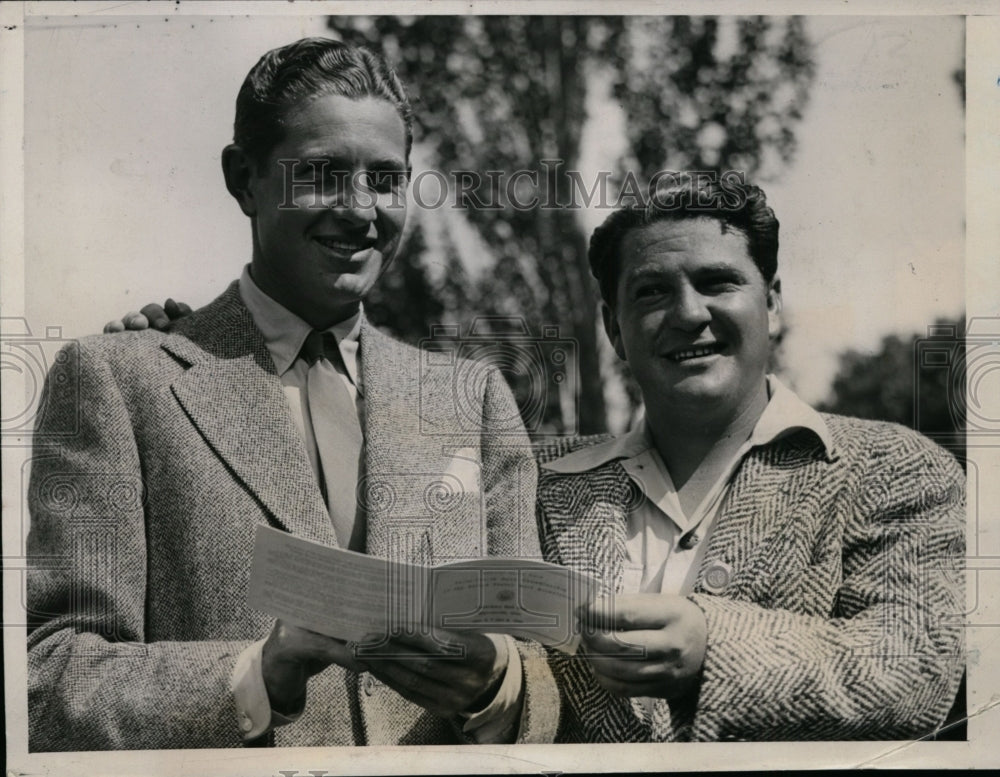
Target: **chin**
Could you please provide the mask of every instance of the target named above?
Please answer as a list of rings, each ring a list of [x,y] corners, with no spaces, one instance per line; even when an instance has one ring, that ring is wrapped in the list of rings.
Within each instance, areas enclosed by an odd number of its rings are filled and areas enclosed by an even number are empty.
[[[670,394],[676,402],[690,408],[703,408],[707,411],[715,410],[718,406],[726,397],[725,393],[721,391],[676,390]]]
[[[335,300],[336,305],[341,308],[345,306],[353,306],[359,303],[364,304],[368,295],[372,287],[367,287],[363,289],[352,290],[338,289],[335,293],[331,295],[331,299]]]
[[[671,392],[678,395],[703,396],[707,398],[725,395],[730,387],[726,383],[711,375],[693,375],[679,381],[674,382],[671,387]]]

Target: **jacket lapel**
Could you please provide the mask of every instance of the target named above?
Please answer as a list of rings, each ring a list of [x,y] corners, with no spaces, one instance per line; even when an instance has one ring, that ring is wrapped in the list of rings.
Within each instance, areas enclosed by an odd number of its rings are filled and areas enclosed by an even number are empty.
[[[418,353],[380,332],[364,318],[359,336],[360,357],[365,407],[365,448],[364,505],[366,513],[366,552],[372,555],[404,561],[430,563],[432,554],[430,544],[431,528],[423,509],[420,476],[427,462],[434,460],[429,449],[426,456],[420,456],[420,445],[430,446],[432,441],[421,437],[419,426],[420,393]]]
[[[590,573],[599,582],[598,597],[607,598],[623,592],[628,512],[641,495],[617,459],[601,467],[573,476],[559,476],[547,492],[564,505],[556,514],[562,526],[555,527],[554,537],[562,563]],[[617,741],[649,741],[651,734],[651,720],[642,699],[613,696],[601,688],[600,697],[580,711],[590,731],[612,732]]]
[[[628,511],[634,499],[634,488],[631,480],[617,460],[602,467],[576,475],[556,475],[539,490],[546,502],[546,519],[551,525],[542,528],[556,544],[558,555],[564,565],[587,572],[599,581],[599,596],[607,597],[622,590],[624,583],[625,546]]]
[[[336,545],[336,538],[301,439],[291,418],[280,382],[261,335],[239,297],[235,282],[218,300],[181,321],[162,347],[191,366],[171,386],[172,392],[197,430],[239,481],[264,505],[275,523],[291,533],[329,545]]]
[[[749,601],[766,601],[772,578],[783,569],[796,563],[808,564],[808,559],[798,557],[808,553],[811,542],[808,527],[813,522],[810,503],[801,496],[812,492],[807,481],[825,477],[829,462],[822,455],[822,449],[787,441],[752,450],[737,472],[714,526],[707,551],[701,565],[695,591],[713,593]],[[794,532],[790,530],[792,523],[798,526]]]

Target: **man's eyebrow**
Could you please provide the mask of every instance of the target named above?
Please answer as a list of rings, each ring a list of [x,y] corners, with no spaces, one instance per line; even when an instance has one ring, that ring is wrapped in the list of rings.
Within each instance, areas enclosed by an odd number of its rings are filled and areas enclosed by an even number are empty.
[[[701,275],[714,274],[731,274],[742,278],[746,277],[745,270],[728,262],[716,262],[700,266],[695,270],[695,274]]]
[[[353,170],[353,162],[343,157],[328,154],[321,152],[303,154],[297,161],[304,163],[324,163],[336,169]],[[367,164],[365,169],[384,170],[406,170],[406,165],[402,159],[394,156],[371,160]]]
[[[395,157],[388,157],[381,159],[372,161],[369,165],[369,169],[382,170],[397,170],[402,171],[406,169],[406,164],[402,159]]]
[[[655,266],[647,266],[627,271],[622,279],[624,284],[630,285],[648,280],[660,280],[666,278],[671,274],[662,268]]]
[[[693,269],[691,274],[696,277],[723,275],[745,280],[748,276],[744,269],[727,262],[714,262],[707,264],[701,265]],[[650,280],[663,280],[670,277],[675,273],[655,265],[647,265],[626,272],[622,279],[623,284],[631,285]]]

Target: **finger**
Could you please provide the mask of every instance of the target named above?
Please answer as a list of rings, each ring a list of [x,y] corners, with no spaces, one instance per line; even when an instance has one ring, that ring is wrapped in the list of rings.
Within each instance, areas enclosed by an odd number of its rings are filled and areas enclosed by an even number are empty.
[[[500,676],[508,663],[505,659],[501,664],[494,642],[483,635],[474,635],[482,639],[458,647],[447,638],[441,636],[437,639],[425,635],[421,637],[409,637],[405,640],[389,640],[379,648],[380,658],[364,656],[372,667],[394,665],[408,673],[417,674],[454,690],[468,700],[480,694]]]
[[[429,632],[417,632],[406,634],[390,634],[390,642],[398,649],[405,653],[419,652],[442,656],[454,657],[458,659],[469,658],[475,659],[484,655],[493,655],[495,651],[491,640],[484,635],[471,632],[458,632],[436,629]]]
[[[141,313],[136,311],[131,311],[125,315],[122,319],[125,329],[133,331],[140,331],[148,329],[149,325],[148,319]]]
[[[369,671],[376,677],[406,699],[442,717],[447,717],[465,709],[472,701],[459,693],[455,688],[419,673],[411,671],[400,663],[392,661],[382,661],[372,665]]]
[[[615,656],[623,659],[642,660],[649,658],[649,651],[646,645],[640,642],[635,635],[640,634],[648,634],[649,632],[615,631],[606,631],[597,630],[585,632],[581,635],[581,644],[584,649],[584,653],[589,657],[593,655],[602,656]]]
[[[659,594],[626,594],[608,598],[595,600],[582,607],[580,611],[582,624],[598,629],[613,630],[657,629],[667,625],[676,615],[676,597]]]
[[[624,697],[635,697],[639,696],[658,697],[663,696],[669,692],[662,683],[640,682],[629,682],[616,677],[610,676],[595,672],[594,676],[599,685],[614,695]]]
[[[171,297],[165,301],[164,310],[172,321],[190,314],[193,310],[186,303],[174,301]]]
[[[326,645],[326,656],[332,662],[344,668],[357,673],[361,673],[369,670],[369,666],[365,661],[358,659],[356,652],[358,647],[355,643],[334,640]]]
[[[353,644],[277,620],[264,646],[264,660],[271,658],[278,662],[299,662],[322,667],[334,662],[352,669],[357,666],[363,671],[362,664],[355,659]]]
[[[103,329],[103,333],[116,333],[125,331],[125,326],[122,320],[114,320],[108,322]]]
[[[500,675],[506,666],[506,662],[498,669],[495,650],[487,654],[476,651],[462,656],[454,656],[438,653],[429,653],[405,655],[401,653],[398,657],[390,658],[387,663],[393,663],[411,672],[431,679],[438,683],[454,688],[464,694],[477,695],[482,692]]]
[[[140,312],[147,318],[153,328],[161,330],[170,324],[170,320],[163,308],[159,305],[155,303],[149,303],[142,308]]]
[[[619,696],[646,696],[672,699],[688,693],[697,685],[697,677],[678,676],[671,671],[672,667],[661,667],[663,671],[636,679],[629,677],[606,673],[594,669],[594,676],[600,686]]]
[[[672,676],[670,668],[662,661],[633,661],[595,656],[588,659],[595,674],[600,674],[623,682],[638,683],[648,683]]]
[[[665,628],[656,630],[598,631],[583,635],[581,641],[589,655],[609,656],[632,661],[639,660],[678,661],[681,657],[684,645],[683,635],[678,633],[677,629]]]
[[[371,662],[370,673],[408,699],[423,706],[436,705],[452,694],[452,690],[446,684],[440,683],[434,678],[413,670],[400,662],[384,659],[377,662]]]
[[[429,639],[406,638],[408,639],[389,639],[380,644],[375,655],[362,651],[362,655],[371,667],[395,664],[404,667],[409,671],[446,682],[452,681],[461,671],[469,671],[468,667],[475,667],[481,672],[488,671],[485,660],[479,661],[471,660],[469,651],[454,650],[448,653],[441,644]]]

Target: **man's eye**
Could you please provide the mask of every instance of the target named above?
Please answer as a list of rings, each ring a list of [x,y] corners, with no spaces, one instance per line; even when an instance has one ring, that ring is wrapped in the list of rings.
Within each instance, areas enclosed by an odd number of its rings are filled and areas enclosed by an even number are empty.
[[[321,193],[328,196],[342,190],[349,174],[334,170],[331,166],[320,163],[305,163],[296,168],[295,185],[298,191],[305,191],[304,187],[312,185],[317,193]]]
[[[373,190],[380,193],[385,193],[397,190],[403,186],[405,181],[405,174],[401,171],[390,171],[374,171],[367,174],[367,185]]]
[[[296,182],[312,182],[319,183],[324,182],[330,177],[331,169],[329,165],[318,161],[316,162],[304,162],[297,166],[296,171]]]
[[[345,188],[346,184],[350,176],[350,171],[339,170],[331,167],[328,167],[322,170],[322,179],[325,186],[335,188],[339,190]]]
[[[699,286],[702,291],[708,293],[721,293],[732,289],[739,285],[738,280],[732,277],[726,276],[713,276],[702,280]]]
[[[661,284],[648,284],[639,287],[636,289],[635,296],[638,299],[642,299],[660,296],[667,293],[666,287]]]

